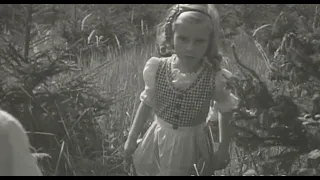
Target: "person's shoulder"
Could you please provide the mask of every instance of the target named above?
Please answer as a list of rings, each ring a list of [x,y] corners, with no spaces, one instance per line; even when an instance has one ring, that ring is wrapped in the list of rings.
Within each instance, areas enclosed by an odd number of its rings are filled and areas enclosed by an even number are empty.
[[[14,122],[17,121],[15,117],[9,113],[5,111],[0,109],[0,122],[2,123],[14,121]]]
[[[0,110],[0,126],[1,130],[7,126],[7,124],[10,122],[8,121],[13,121],[13,119],[14,119],[12,115],[6,112],[7,111]]]
[[[160,65],[167,61],[170,57],[158,57],[152,56],[154,57],[149,58],[145,64],[144,71],[148,71],[147,72],[151,71],[153,72],[157,70]]]
[[[166,61],[168,58],[166,57],[159,57],[153,56],[147,60],[146,65],[158,65],[162,62]]]
[[[4,135],[8,137],[9,142],[11,145],[15,144],[20,146],[23,143],[28,146],[29,146],[29,138],[27,134],[26,130],[19,120],[9,113],[3,110],[0,110],[0,121],[1,127],[0,131],[2,131],[2,135]]]
[[[0,110],[0,131],[5,132],[7,132],[11,130],[7,128],[13,127],[11,126],[13,125],[21,129],[24,129],[19,121],[13,116],[9,113],[3,110]]]
[[[155,65],[159,64],[160,60],[160,58],[156,57],[152,56],[154,57],[150,57],[146,62],[145,66]]]
[[[144,71],[147,71],[152,70],[158,67],[159,63],[160,63],[160,59],[157,57],[153,57],[149,58],[146,62],[144,67]]]

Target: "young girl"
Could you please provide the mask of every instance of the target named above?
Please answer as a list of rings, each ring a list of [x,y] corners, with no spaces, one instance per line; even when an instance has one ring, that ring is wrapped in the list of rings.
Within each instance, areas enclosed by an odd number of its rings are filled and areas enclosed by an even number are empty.
[[[212,165],[225,167],[229,161],[229,151],[230,133],[228,122],[231,117],[231,110],[234,106],[235,98],[225,89],[226,85],[225,76],[230,76],[230,72],[220,69],[221,57],[218,53],[219,23],[218,15],[214,5],[204,4],[179,4],[170,8],[164,21],[158,28],[157,39],[160,46],[160,54],[164,57],[160,58],[153,57],[148,60],[143,71],[143,76],[145,83],[145,89],[140,96],[141,102],[124,147],[124,154],[127,161],[133,156],[133,162],[137,175],[146,175],[150,176],[161,175],[171,176],[175,175],[180,176],[189,175],[193,172],[195,164],[204,159],[212,170]],[[220,144],[214,158],[210,156],[206,132],[206,123],[211,101],[222,116],[219,120]],[[137,147],[137,140],[145,123],[150,116],[153,122],[143,137],[142,141]]]
[[[32,155],[29,149],[30,144],[28,138],[24,129],[17,119],[12,116],[6,112],[0,109],[0,176],[42,176],[41,172],[37,165],[37,163],[35,159]]]

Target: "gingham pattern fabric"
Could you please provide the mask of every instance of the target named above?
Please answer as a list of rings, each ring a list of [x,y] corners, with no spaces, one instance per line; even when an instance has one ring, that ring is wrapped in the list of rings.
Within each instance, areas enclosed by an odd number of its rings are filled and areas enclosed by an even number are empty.
[[[156,73],[156,95],[155,100],[156,106],[155,113],[161,118],[165,121],[173,125],[173,128],[181,126],[193,126],[204,122],[207,119],[197,119],[199,113],[208,112],[210,108],[207,106],[205,107],[206,102],[210,101],[213,97],[214,83],[212,76],[212,72],[209,66],[204,67],[198,76],[197,80],[192,83],[186,90],[182,90],[175,88],[172,82],[173,79],[171,71],[171,64],[172,58],[165,58],[160,64],[158,69]]]

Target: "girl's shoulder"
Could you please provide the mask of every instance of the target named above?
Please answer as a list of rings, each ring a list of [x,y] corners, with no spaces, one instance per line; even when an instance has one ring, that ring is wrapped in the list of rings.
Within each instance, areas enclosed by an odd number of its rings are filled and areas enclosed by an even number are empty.
[[[144,71],[156,71],[161,64],[163,64],[171,58],[169,57],[158,57],[152,56],[154,57],[149,58],[145,64]]]
[[[145,64],[143,71],[143,79],[145,83],[146,87],[153,89],[155,87],[156,75],[161,64],[164,64],[161,62],[165,62],[166,60],[166,58],[152,57],[150,59],[149,58]]]
[[[159,64],[167,61],[172,57],[157,57],[153,56],[147,60],[146,65],[159,65]]]
[[[154,56],[150,58],[149,58],[146,63],[145,66],[158,66],[160,64],[161,60],[162,59],[158,57],[154,57]]]

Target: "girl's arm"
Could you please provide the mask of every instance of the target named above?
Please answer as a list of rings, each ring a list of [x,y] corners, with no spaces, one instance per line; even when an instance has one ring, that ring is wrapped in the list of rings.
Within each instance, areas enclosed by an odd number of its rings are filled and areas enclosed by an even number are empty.
[[[141,132],[143,127],[151,113],[151,107],[147,105],[143,102],[141,102],[137,110],[137,112],[132,124],[132,126],[129,132],[128,139],[135,141],[137,140]]]
[[[141,102],[137,110],[137,112],[132,124],[132,126],[129,132],[128,138],[130,139],[137,140],[141,132],[144,125],[151,114],[152,107],[156,106],[155,105],[154,99],[155,93],[155,80],[156,72],[158,68],[160,61],[160,59],[155,57],[151,57],[146,63],[143,72],[143,79],[145,83],[145,87],[144,91],[140,94],[140,100]]]

